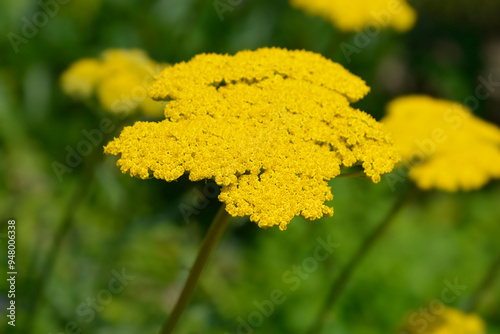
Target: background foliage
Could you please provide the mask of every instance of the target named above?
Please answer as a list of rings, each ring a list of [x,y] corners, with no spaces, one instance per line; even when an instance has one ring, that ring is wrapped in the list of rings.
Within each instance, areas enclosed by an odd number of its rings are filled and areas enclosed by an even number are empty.
[[[57,13],[16,51],[7,37],[10,32],[20,35],[27,20],[43,9],[37,1],[3,0],[0,5],[0,203],[2,254],[6,247],[5,222],[13,217],[17,222],[17,333],[51,333],[70,333],[65,325],[73,321],[83,333],[156,333],[175,301],[204,234],[220,203],[215,199],[186,220],[178,206],[194,207],[206,184],[188,182],[186,178],[174,183],[133,179],[120,173],[115,164],[116,158],[102,155],[102,145],[141,116],[132,115],[123,120],[103,112],[95,102],[83,103],[62,95],[58,80],[62,72],[77,59],[96,56],[109,47],[142,48],[156,61],[176,63],[203,52],[229,53],[266,46],[306,49],[324,54],[366,80],[372,91],[357,107],[381,119],[386,102],[401,94],[424,93],[463,102],[480,85],[479,76],[497,75],[500,62],[500,42],[497,19],[500,5],[495,1],[424,1],[414,4],[420,13],[416,28],[403,35],[384,30],[348,60],[342,51],[341,43],[356,45],[356,34],[342,34],[326,22],[289,7],[286,1],[247,0],[219,16],[212,1],[188,0],[72,0],[58,6]],[[263,230],[243,219],[234,221],[219,245],[179,329],[179,333],[238,333],[239,317],[245,320],[258,309],[254,303],[269,299],[272,290],[282,289],[286,298],[259,327],[250,329],[256,333],[298,333],[308,328],[319,308],[331,283],[365,237],[384,217],[391,205],[410,183],[407,179],[392,189],[385,178],[378,186],[361,179],[333,179],[335,216],[311,224],[297,218],[284,233],[277,229]],[[457,280],[468,287],[451,306],[465,306],[500,250],[500,183],[496,181],[477,192],[452,194],[430,192],[405,208],[350,281],[336,307],[328,333],[392,333],[415,310],[428,307],[430,301],[440,298],[446,280]],[[51,163],[65,161],[68,147],[75,148],[85,138],[81,131],[96,129],[103,118],[110,118],[116,128],[59,181]],[[319,238],[330,238],[341,246],[293,291],[282,276],[313,253]],[[115,271],[124,269],[135,278],[92,316],[82,316],[77,308],[107,287]],[[500,282],[495,281],[477,311],[488,322],[488,333],[500,333]],[[500,92],[495,90],[489,99],[481,101],[475,113],[491,122],[500,123]],[[0,280],[1,332],[7,329],[4,313],[7,301],[5,279]],[[61,242],[57,258],[48,253],[59,237]],[[6,273],[6,258],[2,256],[0,270]]]

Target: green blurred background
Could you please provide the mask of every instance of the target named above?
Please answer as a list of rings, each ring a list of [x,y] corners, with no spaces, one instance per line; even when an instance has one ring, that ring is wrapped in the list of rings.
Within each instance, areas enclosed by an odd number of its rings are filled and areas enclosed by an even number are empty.
[[[0,7],[0,247],[6,255],[6,220],[15,218],[17,247],[16,328],[7,327],[5,313],[8,300],[6,279],[0,280],[1,333],[156,333],[175,302],[202,239],[220,203],[212,195],[204,202],[205,183],[190,183],[185,176],[176,183],[134,179],[120,173],[115,157],[105,157],[101,146],[141,117],[132,115],[123,120],[103,112],[92,103],[80,103],[64,95],[59,84],[60,74],[73,62],[84,57],[95,57],[110,47],[143,49],[158,62],[177,63],[203,52],[234,53],[242,49],[275,46],[319,52],[365,79],[373,91],[356,106],[380,119],[387,101],[402,94],[424,93],[462,102],[474,94],[482,76],[494,75],[500,81],[499,1],[434,1],[414,1],[420,17],[414,29],[404,35],[384,30],[359,52],[347,59],[339,46],[343,43],[355,44],[356,34],[343,34],[323,20],[291,8],[286,1],[244,0],[219,16],[214,1],[184,0],[80,0],[60,1],[57,12],[29,38],[13,48],[8,36],[12,32],[21,36],[26,20],[44,9],[38,1],[2,0]],[[391,205],[411,184],[407,181],[397,184],[394,191],[385,178],[377,186],[361,179],[340,179],[331,181],[335,216],[310,223],[296,218],[284,233],[276,229],[263,230],[244,219],[235,220],[223,237],[178,328],[178,333],[238,333],[238,328],[276,288],[283,291],[286,300],[258,325],[240,333],[302,333],[312,324],[330,285],[363,240],[388,212]],[[500,183],[496,180],[477,192],[450,194],[431,191],[405,207],[347,285],[325,333],[394,333],[414,310],[428,307],[431,301],[440,298],[446,280],[459,282],[468,288],[448,306],[464,307],[474,294],[500,250]],[[67,146],[74,148],[85,138],[81,131],[96,129],[103,118],[110,118],[116,127],[78,166],[58,179],[51,164],[55,161],[65,163]],[[340,247],[296,286],[282,277],[313,254],[319,237],[333,240]],[[476,310],[488,324],[488,333],[500,333],[500,281],[494,280]],[[474,113],[487,120],[500,124],[500,92],[495,90],[490,98],[480,101]],[[108,294],[110,281],[123,270],[132,277],[120,292]],[[1,255],[0,272],[7,273],[7,257]],[[98,301],[94,313],[86,304],[94,298]],[[194,209],[186,220],[185,208]]]

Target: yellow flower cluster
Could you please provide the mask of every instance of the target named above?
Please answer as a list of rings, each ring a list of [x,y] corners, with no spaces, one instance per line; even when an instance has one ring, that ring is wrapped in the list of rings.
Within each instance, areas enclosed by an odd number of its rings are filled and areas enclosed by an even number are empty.
[[[404,332],[411,334],[486,334],[485,325],[482,319],[478,316],[474,314],[467,314],[457,309],[446,307],[441,314],[433,315],[432,318],[420,321],[416,321],[414,325],[406,324],[404,328]]]
[[[283,231],[294,216],[300,215],[312,220],[333,214],[333,209],[323,204],[333,198],[327,181],[338,175],[342,168],[360,164],[369,178],[378,183],[381,174],[391,171],[397,161],[397,156],[388,137],[372,117],[351,107],[348,102],[360,100],[369,90],[364,81],[350,73],[341,66],[315,53],[274,48],[265,48],[255,51],[243,51],[233,55],[203,54],[165,69],[151,86],[150,95],[155,99],[169,101],[165,109],[165,120],[161,122],[137,122],[134,126],[125,128],[119,137],[105,147],[106,154],[122,155],[118,162],[122,172],[145,179],[151,177],[172,181],[187,173],[192,181],[212,178],[222,187],[219,199],[226,204],[226,211],[233,216],[248,216],[261,227],[279,226]]]
[[[355,31],[362,30],[367,24],[371,23],[375,25],[379,28],[386,28],[391,27],[398,31],[403,32],[412,28],[416,20],[416,11],[404,0],[302,0],[289,0],[292,6],[302,9],[311,14],[320,16],[329,21],[341,30],[350,32]]]
[[[424,96],[410,96],[398,98],[389,104],[387,117],[383,120],[388,130],[392,132],[396,147],[402,156],[402,160],[409,166],[410,176],[420,188],[425,189],[435,188],[448,191],[469,190],[480,188],[492,178],[500,178],[500,129],[494,125],[486,122],[476,117],[465,107],[457,103]]]
[[[67,94],[79,98],[88,99],[95,93],[100,103],[105,110],[116,113],[139,110],[149,116],[162,116],[163,104],[154,101],[147,96],[147,88],[162,66],[153,61],[141,50],[110,49],[102,53],[100,59],[88,58],[82,59],[74,63],[63,73],[61,80],[63,91]]]

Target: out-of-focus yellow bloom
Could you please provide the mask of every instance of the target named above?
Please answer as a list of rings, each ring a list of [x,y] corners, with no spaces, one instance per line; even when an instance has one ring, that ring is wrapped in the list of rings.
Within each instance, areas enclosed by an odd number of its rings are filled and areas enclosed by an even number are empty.
[[[106,110],[113,110],[113,106],[118,101],[125,102],[126,105],[130,105],[132,110],[133,109],[137,108],[139,101],[134,101],[130,94],[141,80],[135,73],[125,72],[117,73],[103,80],[97,88],[97,97]],[[129,96],[125,96],[125,92],[129,92]]]
[[[123,172],[143,179],[151,177],[172,181],[187,173],[192,181],[213,178],[222,188],[219,199],[226,204],[226,211],[233,216],[248,216],[261,227],[279,226],[283,230],[294,216],[300,215],[312,220],[333,214],[333,209],[323,204],[333,198],[327,181],[338,175],[342,168],[360,164],[369,178],[378,183],[381,174],[391,171],[397,159],[389,138],[381,129],[381,125],[368,115],[351,107],[348,102],[360,100],[369,90],[364,81],[348,72],[342,66],[311,52],[264,48],[256,51],[243,51],[233,55],[203,54],[164,70],[151,87],[150,94],[154,99],[170,101],[165,108],[166,121],[158,122],[138,122],[124,129],[119,137],[105,147],[105,153],[122,156],[117,162]]]
[[[435,188],[448,191],[469,190],[480,188],[492,178],[500,178],[500,129],[494,125],[477,118],[465,107],[457,103],[424,96],[409,96],[398,98],[389,104],[386,117],[383,121],[390,132],[392,132],[396,148],[401,153],[403,162],[411,168],[409,174],[419,187],[425,190]]]
[[[317,15],[329,21],[343,31],[354,31],[363,30],[365,26],[370,23],[379,28],[386,28],[391,27],[398,31],[403,32],[412,28],[416,20],[416,11],[404,0],[307,0],[289,0],[292,5],[305,11],[313,15]]]
[[[163,112],[163,104],[151,100],[147,94],[147,89],[153,78],[165,64],[158,64],[152,60],[142,50],[134,50],[111,49],[103,52],[99,59],[84,59],[76,62],[63,74],[61,79],[63,89],[66,94],[81,98],[88,98],[95,93],[99,101],[104,109],[111,112],[131,112],[139,109],[145,114],[151,116],[160,116]]]
[[[90,97],[93,93],[94,89],[101,77],[101,64],[98,60],[86,58],[73,63],[63,74],[61,78],[63,91],[69,95],[85,99]]]
[[[413,318],[412,323],[408,323],[403,326],[403,331],[409,334],[486,334],[485,325],[482,319],[478,316],[474,314],[468,314],[456,309],[447,307],[440,313],[425,317],[423,316],[419,319]]]

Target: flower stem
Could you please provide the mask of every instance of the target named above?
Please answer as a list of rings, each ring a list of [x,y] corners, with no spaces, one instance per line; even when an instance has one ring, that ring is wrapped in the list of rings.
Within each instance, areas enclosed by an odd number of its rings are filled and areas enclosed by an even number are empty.
[[[332,285],[325,301],[318,316],[308,332],[310,334],[319,334],[329,321],[332,313],[331,309],[343,291],[346,285],[356,269],[368,253],[388,228],[395,219],[396,216],[407,203],[411,202],[417,193],[416,191],[411,191],[405,196],[399,197],[383,221],[368,236],[363,242],[349,262]]]
[[[474,312],[482,300],[487,294],[487,293],[494,284],[497,278],[500,273],[500,253],[489,268],[487,273],[478,288],[472,296],[468,304],[465,308],[465,311],[470,312]]]
[[[221,236],[231,217],[226,211],[224,205],[222,205],[215,217],[204,239],[193,266],[179,298],[172,312],[160,332],[162,334],[168,334],[172,333],[182,314],[189,302],[195,289],[200,276],[214,248]]]

